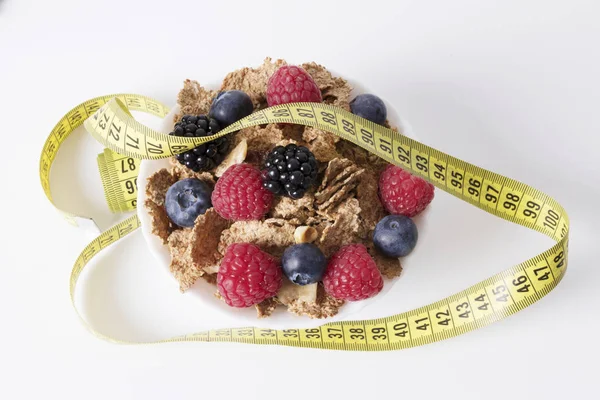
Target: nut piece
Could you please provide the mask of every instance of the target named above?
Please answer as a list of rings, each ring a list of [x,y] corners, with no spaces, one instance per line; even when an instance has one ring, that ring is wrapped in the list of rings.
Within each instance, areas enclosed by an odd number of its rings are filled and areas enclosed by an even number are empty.
[[[306,303],[315,304],[317,299],[317,291],[318,283],[300,286],[293,283],[284,277],[282,285],[277,294],[277,297],[280,302],[285,305],[289,305],[294,301],[301,301]]]
[[[228,168],[233,165],[242,163],[246,159],[248,147],[247,142],[244,138],[227,156],[219,166],[215,170],[214,175],[217,177],[221,177]]]
[[[295,229],[294,236],[295,243],[297,244],[314,242],[318,236],[318,232],[315,228],[308,226],[300,226]]]

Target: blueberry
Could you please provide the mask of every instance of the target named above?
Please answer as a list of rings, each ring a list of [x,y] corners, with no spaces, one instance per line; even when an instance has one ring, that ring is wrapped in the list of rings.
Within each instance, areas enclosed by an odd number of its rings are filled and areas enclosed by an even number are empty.
[[[387,110],[385,105],[379,97],[371,94],[362,94],[354,98],[350,103],[350,107],[352,113],[380,125],[385,123],[387,116]]]
[[[237,90],[231,90],[229,91],[223,91],[219,93],[212,103],[209,115],[220,123],[223,128],[249,115],[253,112],[254,108],[252,101],[250,98],[245,92]]]
[[[165,205],[166,211],[168,216],[173,223],[182,227],[193,227],[196,219],[198,215],[203,214],[212,206],[211,199],[212,190],[208,184],[196,178],[189,178],[178,181],[169,188],[166,194]]]
[[[298,285],[305,285],[315,283],[321,280],[327,265],[327,259],[318,247],[310,243],[302,243],[288,247],[284,252],[282,259],[282,268],[284,273],[290,281]]]
[[[417,227],[411,219],[405,216],[399,215],[389,215],[380,220],[377,224],[373,236],[373,241],[376,248],[383,254],[390,257],[403,257],[408,255],[414,248],[417,242],[418,236]]]

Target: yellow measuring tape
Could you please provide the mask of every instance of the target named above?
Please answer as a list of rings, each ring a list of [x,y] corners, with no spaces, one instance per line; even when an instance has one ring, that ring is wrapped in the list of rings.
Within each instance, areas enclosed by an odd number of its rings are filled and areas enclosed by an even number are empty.
[[[445,339],[480,328],[524,309],[550,292],[563,277],[567,266],[569,220],[563,207],[549,196],[529,186],[458,159],[336,107],[318,103],[296,103],[277,106],[259,111],[237,122],[212,137],[190,138],[165,135],[140,124],[132,117],[128,110],[141,110],[164,118],[169,109],[156,101],[142,96],[126,94],[98,97],[76,107],[64,116],[53,130],[44,147],[40,164],[40,177],[46,194],[51,202],[49,171],[60,145],[69,134],[82,123],[95,138],[111,150],[100,155],[98,161],[109,206],[114,212],[135,209],[134,185],[139,159],[161,159],[189,150],[205,142],[247,127],[271,123],[288,123],[312,126],[335,134],[360,146],[392,163],[423,177],[437,187],[494,215],[545,234],[557,242],[544,252],[445,299],[411,311],[380,319],[328,323],[318,328],[278,330],[253,328],[218,329],[165,339],[151,343],[187,341],[220,341],[350,350],[391,350],[413,347]],[[70,285],[72,304],[78,278],[85,265],[101,250],[137,229],[140,223],[136,215],[102,233],[81,252],[72,271]],[[112,342],[127,343],[95,331],[83,321],[94,334]],[[86,219],[63,211],[68,220],[76,222]]]
[[[131,157],[121,155],[107,148],[97,156],[98,167],[102,181],[105,195],[109,208],[113,212],[123,212],[135,210],[137,205],[137,179],[139,168],[141,161]]]

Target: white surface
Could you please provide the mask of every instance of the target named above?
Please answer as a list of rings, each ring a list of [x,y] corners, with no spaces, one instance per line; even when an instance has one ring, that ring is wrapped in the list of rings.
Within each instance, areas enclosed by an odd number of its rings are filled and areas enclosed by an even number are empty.
[[[377,317],[369,313],[376,312],[375,304],[392,300],[388,293],[395,292],[394,299],[401,303],[402,299],[398,295],[409,296],[411,293],[396,285],[399,279],[387,280],[382,290],[377,296],[358,302],[347,302],[340,310],[338,314],[325,320],[313,319],[298,316],[285,311],[281,306],[269,318],[257,319],[256,308],[232,308],[214,296],[215,286],[200,280],[187,291],[186,301],[193,303],[193,312],[188,314],[180,308],[170,309],[171,318],[182,320],[198,320],[198,326],[193,328],[193,332],[208,328],[213,329],[243,327],[250,326],[275,329],[312,328],[326,323],[353,319],[356,314],[368,306],[369,310],[361,314],[365,318]],[[139,207],[136,212],[141,222],[141,231],[150,252],[157,261],[157,267],[168,271],[171,258],[168,247],[152,231],[152,218],[145,207]],[[169,167],[169,160],[146,160],[141,162],[138,178],[138,193],[137,204],[146,204],[146,189],[147,179],[160,169]],[[148,122],[147,126],[166,134],[172,131],[174,115],[179,111],[178,107],[173,107],[163,120],[157,119]],[[390,123],[398,127],[399,131],[411,138],[417,138],[406,121],[390,116]],[[427,240],[421,227],[425,225],[427,216],[423,215],[417,222],[420,233],[420,240]],[[420,262],[414,257],[404,259],[404,268]],[[126,310],[130,313],[143,313],[144,306],[141,310],[130,308]],[[139,328],[152,332],[154,326],[144,326]],[[212,89],[221,86],[207,84],[206,87]],[[172,89],[176,94],[180,87],[176,87]],[[135,285],[137,280],[133,280],[129,285]],[[176,279],[171,276],[171,280],[175,285]],[[419,264],[427,264],[426,259]],[[161,275],[158,279],[165,279]]]
[[[2,135],[14,140],[0,161],[3,174],[0,306],[3,321],[0,346],[1,398],[103,399],[108,398],[265,398],[280,394],[289,399],[334,398],[452,398],[461,399],[592,398],[598,395],[595,387],[598,353],[598,236],[597,185],[600,168],[597,161],[600,58],[598,52],[600,3],[593,1],[443,1],[347,2],[347,9],[325,2],[182,2],[105,0],[101,2],[0,0],[0,98]],[[132,347],[118,346],[99,341],[84,330],[69,305],[68,280],[72,262],[90,238],[63,222],[43,197],[37,177],[39,151],[52,125],[74,104],[100,94],[132,91],[154,96],[166,103],[175,102],[171,89],[187,77],[212,82],[233,68],[260,63],[266,54],[296,62],[315,60],[370,88],[409,120],[423,141],[456,156],[527,182],[555,196],[568,209],[572,223],[569,271],[560,286],[543,301],[506,320],[458,338],[415,349],[388,353],[352,353],[230,344],[180,344]],[[439,192],[429,217],[446,221],[443,229],[430,231],[428,242],[420,241],[418,254],[430,248],[432,263],[405,270],[411,297],[381,314],[411,309],[451,294],[547,247],[547,239],[497,220]],[[150,338],[138,327],[153,323],[157,332],[186,324],[172,319],[168,307],[185,307],[185,302],[155,294],[170,291],[168,278],[161,287],[148,285],[149,275],[161,273],[149,254],[143,254],[143,237],[136,233],[101,256],[87,275],[80,292],[82,304],[96,311],[91,322],[105,332],[127,338]],[[80,150],[73,158],[60,157],[52,174],[70,174],[72,179],[52,186],[58,200],[94,211],[104,228],[114,222],[97,193],[78,191],[76,186],[101,184],[95,169],[96,144],[75,136],[65,149]],[[150,312],[133,315],[123,313],[123,303],[142,303]],[[122,286],[132,275],[140,278],[135,287]],[[293,13],[303,13],[302,23],[292,23]]]

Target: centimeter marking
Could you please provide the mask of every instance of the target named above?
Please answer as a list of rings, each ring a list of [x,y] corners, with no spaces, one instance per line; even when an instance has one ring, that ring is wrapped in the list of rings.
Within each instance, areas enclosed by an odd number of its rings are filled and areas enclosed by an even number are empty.
[[[73,131],[83,124],[85,120],[92,116],[103,106],[113,99],[119,99],[120,104],[126,105],[127,109],[146,112],[157,116],[163,119],[167,114],[169,109],[157,101],[148,97],[132,94],[114,94],[93,98],[82,103],[70,110],[53,128],[44,145],[40,159],[40,166],[39,171],[41,183],[45,193],[50,202],[53,203],[50,187],[50,169],[61,145]],[[60,210],[66,217],[73,216],[73,214]]]
[[[296,103],[282,105],[259,111],[231,125],[216,135],[202,138],[186,138],[161,134],[139,123],[128,113],[125,105],[118,99],[113,99],[94,114],[85,124],[91,134],[112,150],[135,159],[154,159],[167,158],[206,142],[246,127],[271,123],[294,123],[312,126],[335,134],[360,146],[386,160],[402,167],[424,178],[439,188],[497,216],[538,231],[558,240],[567,234],[568,220],[565,212],[557,202],[545,194],[524,184],[470,164],[406,137],[390,129],[373,123],[342,109],[321,103]]]
[[[326,324],[318,328],[277,330],[251,327],[228,329],[218,329],[165,339],[154,343],[185,341],[230,342],[285,345],[289,346],[352,350],[391,350],[418,346],[453,337],[482,327],[524,309],[550,292],[560,281],[566,269],[566,251],[567,242],[566,238],[545,252],[529,260],[444,299],[418,309],[388,317],[361,321],[345,321]],[[73,268],[70,285],[72,299],[80,273],[86,264],[103,249],[137,229],[141,225],[135,214],[99,236],[82,251]],[[92,330],[98,336],[117,343],[129,343],[110,338]]]
[[[97,157],[97,163],[101,178],[105,196],[105,198],[109,206],[109,209],[114,213],[121,211],[119,205],[114,189],[114,182],[111,178],[111,175],[108,171],[105,154],[101,152]]]
[[[418,174],[438,187],[492,214],[543,233],[558,241],[550,249],[533,258],[506,270],[450,297],[417,309],[385,318],[361,321],[348,321],[325,324],[319,328],[280,330],[251,328],[219,329],[166,339],[154,343],[182,341],[222,341],[352,350],[386,350],[407,348],[446,339],[484,326],[524,309],[547,294],[559,283],[566,269],[568,253],[568,218],[563,208],[551,197],[524,184],[467,163],[342,110],[325,104],[301,103],[283,105],[259,111],[237,122],[215,136],[204,138],[180,138],[161,134],[141,125],[131,117],[127,109],[143,109],[164,116],[166,108],[151,100],[156,107],[145,106],[141,96],[121,95],[118,99],[107,100],[109,96],[93,99],[97,111],[84,122],[91,134],[112,150],[132,158],[165,158],[245,127],[269,123],[296,123],[313,126],[339,135],[391,162]],[[78,277],[86,264],[103,249],[138,228],[140,223],[135,215],[103,233],[86,247],[78,257],[72,272],[70,289],[72,302]],[[54,158],[61,140],[55,134],[65,121],[80,121],[81,110],[95,110],[86,102],[72,110],[59,123],[46,143],[40,164],[42,183],[49,197],[49,165]],[[110,163],[105,151],[100,173],[117,179],[109,170],[124,158],[114,157]],[[126,343],[97,332],[87,325],[97,336],[113,342]],[[129,180],[136,172],[122,170],[122,174],[131,173]],[[62,141],[75,128],[63,133]],[[102,107],[97,101],[103,99]]]
[[[135,210],[137,205],[137,196],[138,192],[137,185],[137,179],[139,167],[141,162],[140,160],[118,154],[107,148],[102,154],[98,156],[100,173],[105,190],[106,198],[112,212],[125,212]],[[99,164],[101,156],[105,163],[104,167]]]

